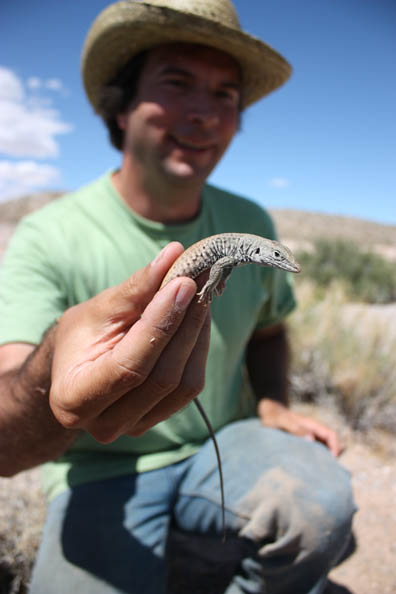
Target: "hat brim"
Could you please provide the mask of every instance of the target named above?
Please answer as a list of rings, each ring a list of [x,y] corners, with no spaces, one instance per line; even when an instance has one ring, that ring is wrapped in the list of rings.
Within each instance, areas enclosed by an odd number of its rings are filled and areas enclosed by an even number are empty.
[[[245,108],[276,89],[286,82],[292,71],[290,64],[275,50],[260,40],[243,32],[192,14],[188,14],[172,9],[139,2],[119,2],[112,5],[99,15],[89,31],[82,53],[82,76],[87,95],[94,108],[98,110],[98,101],[101,89],[136,55],[145,50],[164,44],[175,42],[196,43],[216,48],[232,56],[240,64],[243,76],[242,85],[242,107]]]

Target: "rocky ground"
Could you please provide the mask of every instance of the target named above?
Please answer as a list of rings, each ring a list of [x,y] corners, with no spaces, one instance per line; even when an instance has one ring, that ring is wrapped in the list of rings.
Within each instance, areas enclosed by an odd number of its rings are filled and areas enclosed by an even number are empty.
[[[396,594],[396,439],[388,434],[376,432],[365,435],[352,431],[336,413],[330,409],[301,405],[303,412],[314,415],[338,430],[347,448],[341,456],[341,463],[352,472],[356,501],[360,509],[355,517],[354,534],[356,545],[355,551],[339,566],[331,572],[331,578],[334,583],[328,594]],[[0,594],[23,594],[39,539],[45,511],[45,503],[39,489],[38,470],[23,473],[12,479],[0,479]],[[184,543],[178,543],[172,548],[178,558],[173,560],[170,591],[175,594],[219,594],[227,576],[227,563],[213,562],[208,566],[199,559],[188,559]]]

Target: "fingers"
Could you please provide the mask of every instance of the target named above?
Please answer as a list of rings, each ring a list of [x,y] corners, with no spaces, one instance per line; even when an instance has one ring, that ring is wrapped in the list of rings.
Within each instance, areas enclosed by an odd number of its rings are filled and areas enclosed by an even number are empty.
[[[195,296],[196,284],[190,279],[182,278],[175,280],[156,294],[138,321],[110,348],[106,340],[106,349],[102,351],[103,346],[97,340],[92,349],[90,344],[86,351],[86,358],[81,357],[80,351],[84,348],[75,344],[75,331],[65,336],[56,336],[60,341],[58,353],[55,349],[53,380],[50,397],[54,412],[63,425],[72,428],[83,427],[86,422],[95,417],[126,393],[144,382],[168,343],[180,327],[189,304]],[[70,355],[67,359],[68,346],[79,350],[77,360],[74,365],[70,365]],[[79,337],[83,343],[84,338],[79,331]],[[66,344],[69,336],[71,344]]]
[[[304,436],[308,436],[317,441],[319,441],[328,447],[328,448],[335,457],[337,457],[344,451],[344,446],[341,444],[336,432],[328,427],[320,423],[313,419],[305,419],[305,424],[306,428]]]
[[[80,363],[94,360],[113,348],[115,344],[121,340],[135,322],[140,319],[143,312],[158,290],[162,279],[168,268],[177,258],[183,250],[182,244],[173,242],[163,249],[154,260],[145,267],[137,271],[123,283],[105,290],[87,301],[70,308],[60,317],[57,332],[57,351],[62,353],[65,363],[69,364],[71,359],[76,359]]]
[[[154,367],[137,388],[117,400],[89,424],[89,431],[98,440],[105,443],[113,440],[125,433],[135,436],[140,435],[153,425],[164,420],[183,407],[203,389],[206,359],[209,343],[210,324],[207,308],[198,303],[195,299],[178,330],[166,346]]]
[[[258,411],[259,415],[264,425],[284,430],[294,435],[313,441],[319,441],[328,447],[331,452],[334,456],[339,456],[344,449],[340,442],[336,432],[314,419],[302,415],[287,408],[280,403],[269,399],[263,399],[259,402]]]
[[[163,277],[174,262],[183,251],[183,246],[178,242],[172,242],[165,247],[156,257],[153,261],[143,268],[138,270],[125,281],[119,285],[107,289],[94,298],[96,309],[93,318],[101,323],[108,317],[109,324],[119,323],[121,329],[136,322],[160,287]]]
[[[208,315],[205,320],[204,324],[194,347],[185,367],[181,380],[177,388],[168,397],[161,400],[146,414],[142,418],[133,428],[126,431],[130,436],[138,437],[156,424],[168,418],[176,412],[184,407],[203,390],[205,382],[205,368],[209,346],[210,334],[210,315]]]
[[[209,342],[209,308],[194,299],[197,288],[195,281],[185,277],[176,278],[158,291],[166,272],[183,250],[182,244],[172,243],[150,264],[130,277],[125,283],[109,289],[86,302],[69,309],[62,317],[57,328],[50,397],[50,405],[58,421],[67,428],[88,430],[98,441],[107,443],[126,433],[137,435],[143,433],[154,424],[163,420],[184,406],[202,390]]]
[[[336,432],[325,425],[314,419],[300,415],[297,413],[292,413],[295,415],[294,424],[294,431],[289,431],[295,434],[313,441],[319,441],[327,447],[335,457],[339,456],[344,449],[340,442]]]

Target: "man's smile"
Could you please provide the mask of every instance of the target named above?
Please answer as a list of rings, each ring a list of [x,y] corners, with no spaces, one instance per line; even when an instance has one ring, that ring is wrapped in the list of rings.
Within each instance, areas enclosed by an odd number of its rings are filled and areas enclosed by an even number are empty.
[[[216,144],[214,140],[193,140],[174,135],[169,136],[173,142],[177,146],[182,149],[192,150],[198,152],[202,152],[213,149]]]

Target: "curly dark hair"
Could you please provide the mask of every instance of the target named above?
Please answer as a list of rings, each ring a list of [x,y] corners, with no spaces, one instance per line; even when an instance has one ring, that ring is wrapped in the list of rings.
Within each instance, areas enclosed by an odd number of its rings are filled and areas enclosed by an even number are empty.
[[[144,67],[148,53],[148,51],[144,51],[132,58],[107,85],[103,87],[100,94],[98,107],[96,111],[102,118],[108,130],[111,144],[117,149],[122,151],[124,143],[124,131],[119,128],[117,121],[117,116],[125,110],[134,98],[136,94],[140,77]]]

